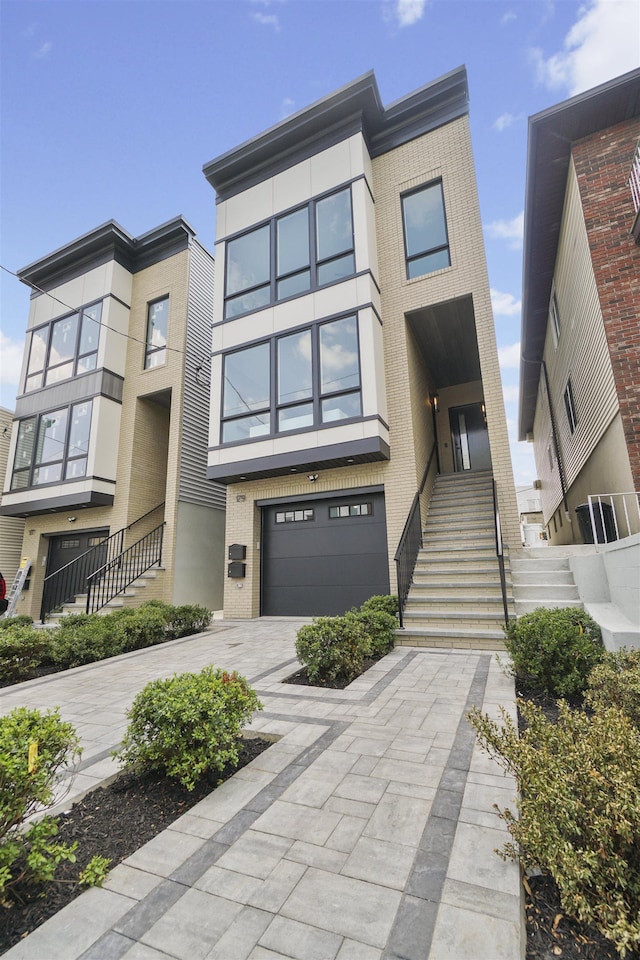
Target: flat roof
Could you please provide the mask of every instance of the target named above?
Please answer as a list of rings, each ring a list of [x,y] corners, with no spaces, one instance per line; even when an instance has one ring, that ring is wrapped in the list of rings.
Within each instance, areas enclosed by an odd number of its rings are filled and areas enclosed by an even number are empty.
[[[572,144],[589,135],[640,115],[640,69],[636,69],[530,117],[528,141],[524,228],[519,425],[519,439],[524,440],[533,429],[541,364],[548,318],[548,313],[560,231]]]
[[[216,191],[218,200],[224,200],[336,143],[358,130],[363,133],[372,156],[377,156],[468,113],[468,90],[466,68],[461,66],[384,108],[374,73],[370,71],[242,144],[226,152],[204,165],[203,170],[206,178]]]

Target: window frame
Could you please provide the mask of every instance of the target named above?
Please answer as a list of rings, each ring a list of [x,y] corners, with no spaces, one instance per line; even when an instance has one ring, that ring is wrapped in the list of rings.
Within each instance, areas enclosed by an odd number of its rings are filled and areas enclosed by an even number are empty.
[[[277,214],[225,240],[224,298],[223,315],[225,321],[230,321],[273,305],[292,299],[352,277],[356,275],[355,231],[352,183],[350,182]],[[229,265],[231,261],[227,253],[231,244],[261,230],[268,226],[268,248],[269,278],[261,280],[245,289],[229,291]],[[338,252],[321,258],[318,250],[318,208],[324,202],[343,193],[348,195],[351,245]],[[283,221],[303,211],[308,210],[307,223],[309,250],[308,263],[289,270],[279,270],[279,249],[278,228]],[[351,256],[350,270],[342,275],[321,282],[319,278],[322,269]],[[279,296],[278,291],[279,285],[309,271],[309,287]],[[266,300],[235,312],[231,312],[231,305],[243,297],[258,294],[262,291],[269,291]]]
[[[33,438],[30,445],[29,462],[26,466],[15,466],[20,452],[19,443],[16,444],[10,484],[10,493],[18,493],[26,490],[86,479],[93,412],[93,398],[86,400],[78,401],[47,411],[34,414],[19,421],[18,430],[18,441],[22,427],[29,424],[33,425]],[[59,441],[62,445],[61,456],[54,459],[43,459],[42,450],[38,453],[41,431],[44,419],[64,412],[66,419],[63,441]],[[88,404],[89,425],[87,433],[86,450],[74,455],[70,453],[70,445],[74,424],[74,409]],[[35,480],[37,471],[41,469],[60,465],[60,477],[56,479],[39,482]],[[78,463],[82,460],[86,460],[84,472],[76,476],[67,476],[70,465]],[[16,484],[16,477],[27,476],[27,483],[20,485]]]
[[[170,313],[170,294],[165,294],[152,300],[147,303],[146,326],[145,337],[144,370],[151,370],[166,365],[166,361]],[[152,345],[150,335],[151,313],[152,309],[162,302],[167,304],[166,326],[165,341],[163,345],[156,347]],[[153,364],[149,362],[151,358],[164,353],[163,359],[159,362]]]
[[[428,276],[443,269],[449,269],[452,264],[449,232],[444,190],[443,178],[440,177],[406,191],[400,194],[400,201],[406,273],[406,279],[410,281]],[[439,186],[442,206],[446,243],[423,249],[414,253],[409,253],[407,233],[407,223],[405,209],[405,204],[411,197]],[[444,266],[439,266],[431,270],[412,276],[410,272],[410,264],[427,256],[441,252],[446,250],[449,262]]]
[[[100,330],[102,326],[102,310],[104,298],[99,299],[84,305],[77,310],[53,319],[30,330],[29,352],[24,382],[24,394],[54,385],[87,373],[91,373],[96,369],[100,343]],[[50,363],[54,332],[56,325],[77,317],[77,325],[73,355],[57,363]],[[97,324],[99,329],[97,343],[95,349],[80,353],[85,316]],[[44,331],[44,355],[42,365],[35,369],[31,369],[35,336],[41,337]],[[50,372],[61,369],[68,364],[72,364],[72,373],[47,383],[47,376]],[[80,363],[95,355],[95,365],[89,370],[79,370]],[[98,317],[91,317],[90,312],[99,306]],[[30,386],[29,381],[37,378],[37,382]]]
[[[225,351],[222,357],[222,365],[219,438],[221,445],[225,446],[276,438],[318,429],[328,428],[362,419],[362,370],[359,320],[357,310],[346,314],[328,318],[297,328],[281,331],[259,341]],[[227,382],[226,365],[228,358],[263,345],[269,345],[269,405],[238,414],[225,416],[225,386]],[[323,390],[321,380],[321,329],[332,324],[353,319],[355,326],[356,367],[357,385],[337,390]],[[278,394],[278,342],[293,335],[302,334],[310,331],[311,347],[311,396],[304,399],[296,398],[281,403]],[[269,430],[252,437],[225,439],[225,426],[254,416],[269,416]],[[359,414],[335,419],[323,419],[322,408],[323,402],[355,395],[359,398]],[[308,425],[289,429],[280,429],[280,414],[301,405],[311,405],[312,419]]]
[[[570,435],[574,434],[578,424],[574,395],[571,378],[569,377],[563,394],[565,409]]]
[[[558,303],[556,291],[554,286],[551,295],[549,309],[549,315],[551,323],[552,336],[555,348],[557,348],[559,343],[562,328]]]

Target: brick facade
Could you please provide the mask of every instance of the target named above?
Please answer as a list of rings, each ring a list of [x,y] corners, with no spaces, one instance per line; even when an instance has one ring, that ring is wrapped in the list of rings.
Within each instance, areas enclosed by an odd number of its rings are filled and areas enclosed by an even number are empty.
[[[635,216],[628,180],[634,154],[640,134],[640,118],[635,118],[591,135],[573,145],[572,154],[577,175],[594,271],[614,375],[619,404],[635,489],[640,489],[640,247],[635,243],[631,232]]]

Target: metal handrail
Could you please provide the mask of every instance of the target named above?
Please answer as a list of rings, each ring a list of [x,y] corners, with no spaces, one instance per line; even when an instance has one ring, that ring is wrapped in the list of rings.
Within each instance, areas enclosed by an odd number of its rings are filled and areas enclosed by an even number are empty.
[[[501,525],[497,496],[497,489],[495,479],[492,478],[493,503],[494,509],[495,534],[496,554],[498,562],[500,577],[505,624],[508,625],[510,620],[506,585],[506,579],[504,561],[504,548],[502,536]]]
[[[399,625],[403,628],[403,614],[410,588],[417,558],[422,542],[422,522],[420,512],[420,497],[424,490],[437,450],[437,442],[434,440],[421,483],[413,499],[394,558],[396,565],[396,573],[399,609]]]
[[[93,613],[100,609],[121,593],[132,583],[153,566],[161,564],[165,522],[163,522],[116,557],[110,560],[87,577],[87,590],[86,613]]]
[[[598,494],[588,495],[589,512],[594,544],[605,543],[625,538],[632,535],[633,527],[640,528],[640,492],[633,491],[628,493],[604,494]],[[629,509],[633,503],[632,515],[634,522],[632,525]],[[609,518],[613,521],[613,532],[610,528]]]

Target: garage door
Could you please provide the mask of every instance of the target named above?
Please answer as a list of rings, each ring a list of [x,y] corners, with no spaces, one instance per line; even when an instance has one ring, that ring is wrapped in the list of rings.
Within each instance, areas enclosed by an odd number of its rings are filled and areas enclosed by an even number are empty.
[[[262,573],[262,614],[272,616],[304,616],[339,615],[354,606],[358,606],[371,595],[389,593],[385,506],[383,493],[361,494],[273,505],[263,507]]]

